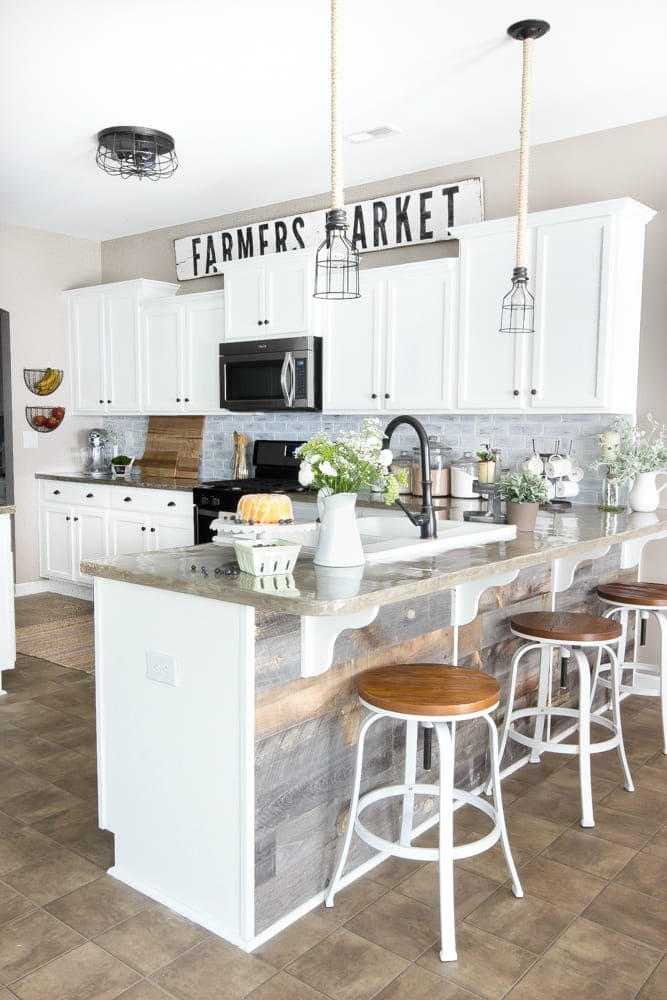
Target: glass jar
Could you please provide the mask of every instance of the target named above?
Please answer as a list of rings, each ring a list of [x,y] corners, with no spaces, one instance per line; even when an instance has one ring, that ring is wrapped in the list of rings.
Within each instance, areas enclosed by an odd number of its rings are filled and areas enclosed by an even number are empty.
[[[477,460],[470,451],[464,453],[462,457],[456,460],[451,463],[451,496],[458,498],[479,498],[479,494],[474,491],[473,484],[477,477],[478,467]]]
[[[404,480],[404,484],[399,483],[399,489],[398,487],[399,496],[408,495],[412,494],[412,459],[409,451],[401,451],[393,460],[390,469],[391,473],[397,475],[401,473],[405,473]]]
[[[445,497],[450,495],[450,461],[451,447],[441,445],[439,436],[429,436],[430,466],[430,475],[432,491],[432,497]],[[421,448],[414,448],[412,454],[412,495],[422,497],[421,464]]]
[[[625,510],[627,505],[628,483],[621,483],[607,475],[602,481],[600,499],[598,509],[612,513],[619,513]]]

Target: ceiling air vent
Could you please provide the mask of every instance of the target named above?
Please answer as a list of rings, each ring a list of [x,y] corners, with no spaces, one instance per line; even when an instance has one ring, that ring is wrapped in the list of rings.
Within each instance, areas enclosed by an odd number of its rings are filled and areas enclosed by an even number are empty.
[[[379,139],[396,134],[401,134],[403,130],[390,125],[382,125],[377,127],[348,134],[345,137],[346,141],[357,144]]]

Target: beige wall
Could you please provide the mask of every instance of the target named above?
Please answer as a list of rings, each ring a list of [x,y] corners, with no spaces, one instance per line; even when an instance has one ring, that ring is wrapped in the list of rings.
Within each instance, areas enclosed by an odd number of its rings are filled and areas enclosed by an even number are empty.
[[[40,405],[40,398],[29,392],[23,380],[23,368],[55,367],[64,369],[66,380],[69,374],[63,289],[97,283],[101,280],[100,243],[41,231],[0,224],[0,306],[10,313],[11,372],[14,462],[16,580],[18,584],[38,580],[38,520],[36,472],[59,470],[73,467],[73,455],[83,441],[91,418],[73,418],[67,415],[59,428],[52,433],[37,433],[37,449],[24,449],[22,432],[30,430],[25,418],[25,405]],[[65,381],[57,392],[43,400],[44,404],[68,406],[69,388]]]

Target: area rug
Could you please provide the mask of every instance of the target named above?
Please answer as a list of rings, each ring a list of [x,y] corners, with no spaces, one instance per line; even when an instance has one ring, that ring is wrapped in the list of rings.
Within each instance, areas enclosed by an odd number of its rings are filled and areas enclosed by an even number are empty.
[[[94,639],[93,606],[91,602],[46,592],[17,598],[15,602],[16,624],[16,647],[18,653],[43,659],[62,666],[90,673],[94,672]]]

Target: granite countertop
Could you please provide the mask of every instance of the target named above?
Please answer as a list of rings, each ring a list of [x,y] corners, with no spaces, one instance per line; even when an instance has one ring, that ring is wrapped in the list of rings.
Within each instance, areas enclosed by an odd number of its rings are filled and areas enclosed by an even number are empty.
[[[241,572],[238,576],[215,575],[215,568],[236,566],[232,547],[209,544],[128,556],[120,556],[81,563],[84,574],[239,604],[251,605],[263,610],[315,616],[349,613],[430,593],[480,579],[588,551],[596,547],[667,532],[667,509],[650,514],[625,513],[611,516],[592,506],[580,505],[565,513],[540,512],[535,532],[519,533],[514,540],[476,545],[410,560],[368,564],[356,569],[329,569],[313,565],[312,554],[303,549],[291,576],[257,578]]]
[[[167,477],[161,476],[153,477],[143,476],[140,471],[133,469],[130,477],[93,477],[80,471],[64,472],[59,473],[55,472],[36,473],[34,478],[54,481],[91,483],[125,487],[132,487],[169,490],[189,491],[202,483],[199,479]]]
[[[7,515],[15,513],[15,506],[0,506],[0,515]]]

